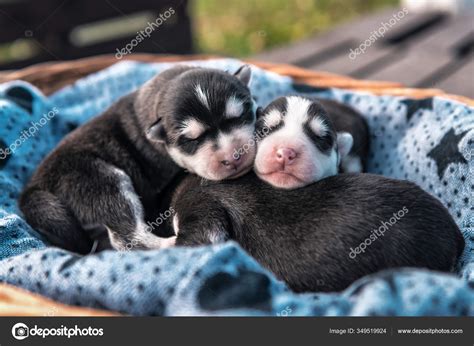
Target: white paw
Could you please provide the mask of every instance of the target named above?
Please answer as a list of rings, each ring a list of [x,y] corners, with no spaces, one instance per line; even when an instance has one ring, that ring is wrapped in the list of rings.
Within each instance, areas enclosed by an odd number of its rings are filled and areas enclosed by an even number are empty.
[[[177,237],[175,236],[171,236],[173,237],[166,238],[162,238],[162,248],[174,247],[176,245],[176,241]]]

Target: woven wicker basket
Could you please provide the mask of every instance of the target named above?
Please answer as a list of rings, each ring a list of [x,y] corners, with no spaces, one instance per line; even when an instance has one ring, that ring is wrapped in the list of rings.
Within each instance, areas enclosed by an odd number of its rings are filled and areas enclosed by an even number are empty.
[[[417,98],[424,98],[434,96],[441,96],[463,102],[474,107],[474,100],[461,96],[447,94],[437,89],[421,89],[405,88],[400,83],[373,81],[364,81],[329,73],[311,71],[288,65],[248,60],[246,61],[267,70],[291,77],[297,82],[319,87],[334,87],[368,92],[372,93]],[[48,95],[65,86],[73,83],[78,79],[105,68],[119,61],[112,55],[105,55],[72,61],[45,63],[36,65],[16,71],[11,71],[0,73],[0,83],[20,79],[31,83]],[[51,314],[66,316],[100,316],[111,315],[111,313],[98,310],[80,308],[60,304],[32,293],[7,285],[0,285],[0,315],[31,316],[41,316]],[[202,59],[219,58],[215,56],[178,56],[142,54],[136,54],[125,57],[125,59],[146,62],[167,62]]]
[[[47,317],[60,316],[91,316],[95,317],[102,316],[117,316],[118,314],[112,312],[93,309],[76,307],[58,303],[34,293],[6,284],[0,284],[0,316],[43,316]]]
[[[442,96],[461,101],[474,107],[474,100],[463,96],[447,94],[438,89],[423,89],[405,88],[399,82],[365,81],[330,73],[312,71],[285,64],[268,63],[259,61],[247,60],[246,61],[269,71],[292,77],[295,81],[318,87],[333,87],[363,91],[378,94],[382,94],[415,98],[422,98],[434,96]],[[31,83],[48,95],[61,88],[72,83],[78,79],[119,62],[113,55],[105,55],[71,61],[61,62],[54,62],[38,64],[18,71],[0,73],[0,83],[13,80],[20,79]],[[202,59],[218,58],[217,56],[189,55],[191,56],[173,55],[132,54],[123,59],[147,62],[167,62]]]

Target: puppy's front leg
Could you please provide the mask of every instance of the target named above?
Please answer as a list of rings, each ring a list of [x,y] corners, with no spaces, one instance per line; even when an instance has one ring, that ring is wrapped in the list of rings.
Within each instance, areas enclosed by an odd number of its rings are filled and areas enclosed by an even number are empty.
[[[143,207],[138,195],[136,193],[131,179],[126,173],[117,168],[113,168],[112,173],[117,179],[119,190],[116,199],[118,210],[114,211],[119,215],[118,223],[116,220],[103,220],[108,232],[111,243],[114,248],[118,250],[124,250],[132,248],[137,249],[159,249],[174,246],[176,238],[175,236],[168,238],[162,238],[157,236],[152,233],[152,229],[145,224]]]
[[[134,188],[131,178],[122,170],[100,160],[90,160],[84,159],[80,171],[63,177],[65,189],[62,194],[83,228],[87,229],[90,225],[101,225],[107,229],[112,247],[118,250],[147,249],[159,249],[174,246],[175,237],[167,238],[161,238],[153,234],[150,227],[145,224],[143,206]]]

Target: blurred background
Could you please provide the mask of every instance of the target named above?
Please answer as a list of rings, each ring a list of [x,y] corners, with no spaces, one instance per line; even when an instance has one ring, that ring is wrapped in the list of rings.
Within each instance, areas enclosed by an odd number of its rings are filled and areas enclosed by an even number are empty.
[[[474,73],[473,57],[474,35],[474,0],[246,0],[239,1],[197,0],[0,0],[0,70],[11,70],[25,67],[39,62],[65,60],[113,53],[119,60],[132,53],[188,54],[195,53],[212,54],[293,64],[306,68],[332,72],[360,78],[398,81],[414,87],[444,87],[455,93],[474,96],[473,86],[470,78]],[[455,79],[456,71],[461,71]]]
[[[196,47],[199,52],[222,54],[240,57],[253,55],[273,47],[300,40],[325,31],[351,19],[371,13],[383,8],[398,6],[398,0],[301,0],[290,1],[284,0],[258,0],[230,1],[208,0],[196,0],[191,3],[191,12],[195,20]]]

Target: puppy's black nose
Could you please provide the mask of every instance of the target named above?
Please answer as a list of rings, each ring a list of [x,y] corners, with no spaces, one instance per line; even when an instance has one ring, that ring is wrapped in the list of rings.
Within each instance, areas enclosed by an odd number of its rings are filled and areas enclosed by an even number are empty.
[[[240,156],[238,158],[234,158],[230,160],[223,160],[219,162],[228,170],[237,170],[241,163]]]

